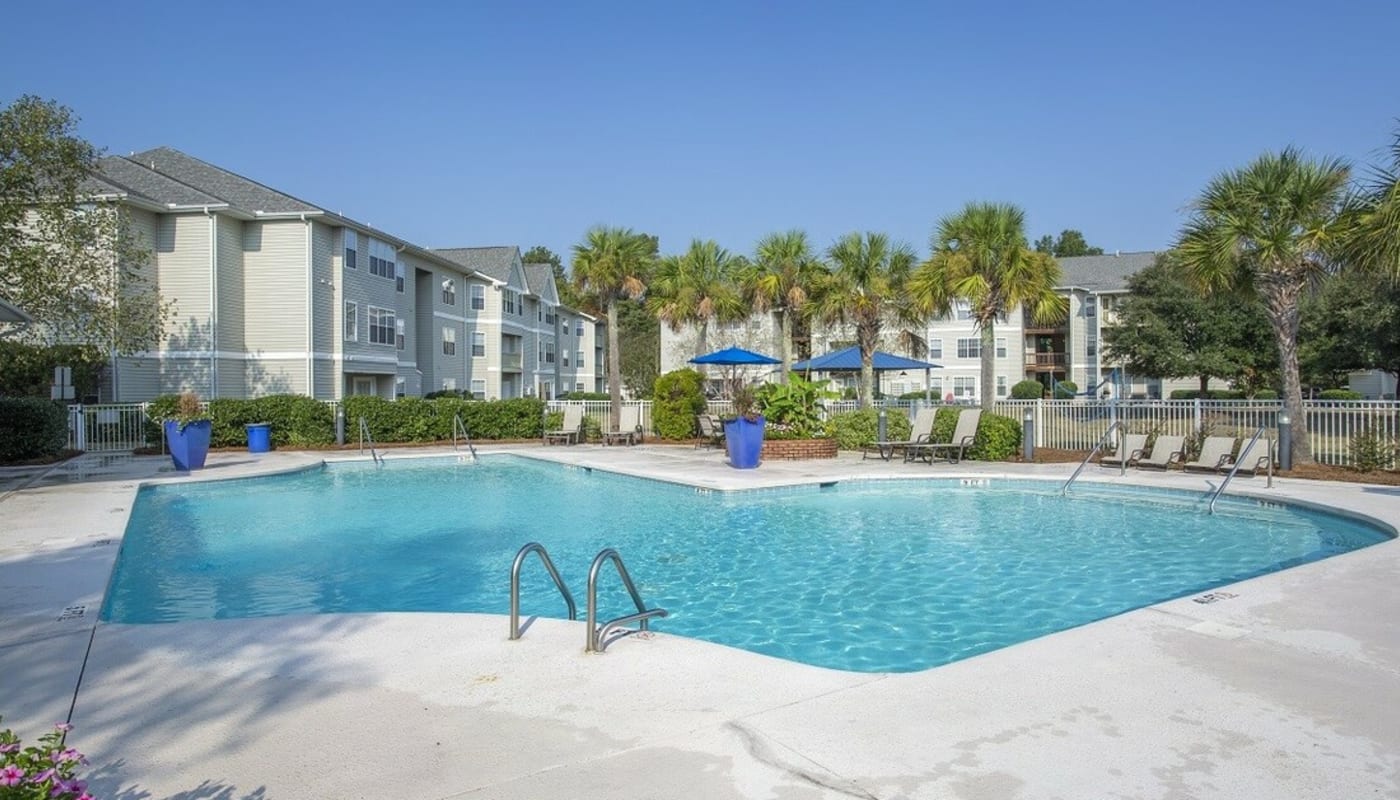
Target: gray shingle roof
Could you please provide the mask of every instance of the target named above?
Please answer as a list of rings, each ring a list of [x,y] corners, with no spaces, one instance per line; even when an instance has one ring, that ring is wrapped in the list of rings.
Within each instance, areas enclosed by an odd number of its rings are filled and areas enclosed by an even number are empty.
[[[1060,283],[1062,288],[1075,287],[1097,292],[1114,291],[1126,291],[1128,277],[1155,263],[1157,252],[1144,251],[1106,255],[1070,257],[1057,259],[1063,273]]]
[[[160,147],[133,155],[127,160],[228,203],[235,207],[249,212],[280,213],[324,212],[324,209],[277,191],[250,179],[200,160],[172,148]]]
[[[153,170],[125,157],[111,156],[98,160],[99,175],[93,180],[93,184],[109,186],[133,196],[162,205],[191,206],[202,205],[222,205],[225,201]]]
[[[519,248],[514,246],[496,246],[492,247],[437,248],[431,250],[440,256],[501,281],[508,282],[510,278],[513,264],[519,253]]]
[[[523,265],[528,290],[532,293],[551,302],[558,303],[558,296],[554,281],[553,265],[545,263],[530,263]]]

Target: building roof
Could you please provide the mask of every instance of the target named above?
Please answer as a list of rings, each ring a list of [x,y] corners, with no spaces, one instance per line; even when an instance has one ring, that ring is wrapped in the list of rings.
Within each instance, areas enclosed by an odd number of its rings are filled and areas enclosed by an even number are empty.
[[[1142,251],[1089,256],[1068,257],[1056,259],[1063,273],[1059,289],[1077,288],[1095,292],[1127,291],[1128,277],[1154,264],[1157,254],[1153,251]]]
[[[87,189],[96,193],[114,192],[124,194],[163,206],[205,206],[226,205],[225,200],[215,196],[121,156],[110,156],[98,160],[99,175],[90,177]]]
[[[324,209],[273,189],[243,176],[205,162],[169,147],[160,147],[126,157],[128,161],[220,199],[235,207],[257,214],[300,213],[327,213]]]
[[[556,304],[559,300],[554,278],[553,265],[546,263],[530,263],[523,265],[528,291],[543,299]]]
[[[449,260],[503,282],[510,281],[513,264],[519,253],[519,248],[515,246],[494,246],[488,247],[436,248],[431,251]]]

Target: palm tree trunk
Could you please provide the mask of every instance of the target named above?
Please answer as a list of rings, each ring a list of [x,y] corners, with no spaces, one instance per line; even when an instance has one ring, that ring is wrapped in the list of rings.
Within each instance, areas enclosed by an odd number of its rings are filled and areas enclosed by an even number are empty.
[[[793,360],[793,347],[790,316],[790,312],[786,310],[779,310],[779,320],[780,342],[783,362],[780,367],[780,383],[787,384],[789,365]]]
[[[616,431],[620,429],[620,412],[622,399],[621,390],[621,371],[617,299],[609,300],[607,308],[608,328],[608,377],[610,400],[610,423],[609,430]]]
[[[1299,322],[1299,303],[1302,287],[1294,282],[1280,279],[1262,284],[1267,316],[1274,334],[1279,354],[1280,371],[1282,375],[1284,408],[1292,421],[1292,463],[1305,464],[1313,461],[1307,423],[1302,401],[1298,361],[1297,337]]]
[[[981,372],[981,407],[986,413],[991,413],[995,400],[995,343],[994,324],[992,320],[987,320],[981,324],[980,360]]]
[[[874,398],[875,375],[873,365],[873,357],[878,341],[878,331],[871,331],[867,326],[858,326],[857,333],[861,356],[861,375],[860,408],[869,408],[873,406]]]

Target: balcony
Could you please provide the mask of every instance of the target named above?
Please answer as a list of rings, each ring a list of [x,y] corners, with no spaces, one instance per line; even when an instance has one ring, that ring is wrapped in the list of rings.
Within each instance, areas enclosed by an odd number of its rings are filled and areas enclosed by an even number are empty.
[[[1047,334],[1062,333],[1067,329],[1068,319],[1064,319],[1048,324],[1042,322],[1038,322],[1027,312],[1023,312],[1023,328],[1025,333],[1030,334]]]
[[[501,367],[503,371],[518,372],[522,372],[522,354],[518,352],[503,352],[501,358]]]
[[[1061,352],[1039,352],[1033,353],[1027,352],[1025,358],[1025,365],[1028,370],[1049,371],[1063,371],[1067,364],[1067,353]]]

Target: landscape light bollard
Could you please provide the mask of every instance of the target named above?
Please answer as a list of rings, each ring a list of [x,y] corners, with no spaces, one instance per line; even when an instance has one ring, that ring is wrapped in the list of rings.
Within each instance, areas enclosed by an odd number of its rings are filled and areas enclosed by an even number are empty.
[[[1281,471],[1290,471],[1292,466],[1292,455],[1291,451],[1292,441],[1291,418],[1286,412],[1281,412],[1278,417],[1279,441],[1278,463]]]
[[[345,444],[345,420],[343,407],[337,405],[335,420],[335,432],[337,445],[342,446]]]
[[[1028,463],[1032,463],[1034,458],[1034,414],[1028,409],[1023,417],[1023,460]]]
[[[887,436],[887,412],[885,408],[881,407],[878,411],[877,418],[877,441],[882,442],[888,441]]]

